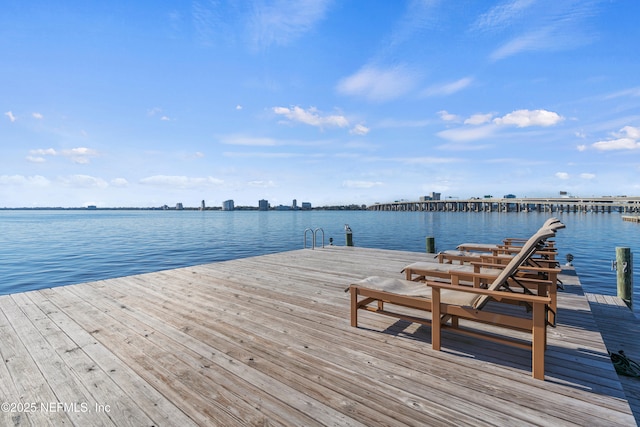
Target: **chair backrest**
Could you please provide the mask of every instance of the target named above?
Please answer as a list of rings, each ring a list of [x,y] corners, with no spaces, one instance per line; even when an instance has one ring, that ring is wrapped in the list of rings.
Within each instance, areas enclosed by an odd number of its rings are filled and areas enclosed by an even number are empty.
[[[552,218],[548,218],[543,224],[540,229],[547,228],[553,224],[561,221],[559,219],[555,217],[550,217]]]
[[[554,229],[542,228],[528,239],[519,252],[513,256],[511,260],[489,286],[487,289],[492,290],[497,290],[504,285],[504,284],[517,270],[536,250],[539,243],[555,235]],[[490,296],[482,296],[476,300],[473,307],[477,309],[482,309],[490,299]]]

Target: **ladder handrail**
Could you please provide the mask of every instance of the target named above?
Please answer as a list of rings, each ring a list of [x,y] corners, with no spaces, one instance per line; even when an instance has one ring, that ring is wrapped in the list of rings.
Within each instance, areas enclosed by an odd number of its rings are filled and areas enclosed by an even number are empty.
[[[315,237],[311,228],[306,228],[304,231],[304,243],[303,248],[306,249],[307,237],[307,233],[309,230],[312,234],[312,250],[315,246]]]
[[[311,248],[315,250],[316,244],[317,233],[320,231],[322,235],[322,248],[324,248],[324,231],[323,229],[318,227],[318,228],[314,229],[310,228],[306,228],[304,231],[303,240],[304,238],[303,246],[306,250],[307,240],[307,232],[311,232],[312,240],[312,244]]]
[[[324,248],[324,230],[321,228],[316,228],[314,231],[314,248],[315,246],[316,236],[318,231],[320,231],[322,234],[322,248]]]

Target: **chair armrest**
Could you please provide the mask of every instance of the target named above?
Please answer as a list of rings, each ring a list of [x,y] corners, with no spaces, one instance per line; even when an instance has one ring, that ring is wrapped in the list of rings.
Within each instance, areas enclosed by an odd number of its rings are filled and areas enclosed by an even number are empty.
[[[563,270],[559,268],[551,268],[543,267],[531,266],[523,265],[518,267],[517,268],[518,271],[527,271],[545,273],[551,273],[560,274]]]
[[[516,293],[501,291],[489,290],[480,288],[456,286],[446,283],[428,280],[424,283],[430,287],[436,289],[446,289],[459,292],[468,292],[476,294],[489,296],[498,301],[505,299],[507,300],[516,301],[528,302],[532,304],[551,304],[551,297]]]

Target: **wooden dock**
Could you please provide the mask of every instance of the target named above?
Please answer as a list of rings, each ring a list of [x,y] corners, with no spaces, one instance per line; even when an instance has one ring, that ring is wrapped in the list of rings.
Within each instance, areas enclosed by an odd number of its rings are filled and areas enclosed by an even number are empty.
[[[0,297],[0,369],[1,425],[134,426],[199,426],[268,425],[300,426],[547,425],[631,426],[637,423],[621,383],[611,363],[599,328],[577,277],[571,269],[561,277],[567,289],[559,294],[558,328],[550,328],[546,361],[546,381],[531,379],[530,352],[454,334],[443,334],[443,351],[432,351],[429,328],[370,313],[360,314],[360,328],[349,327],[349,295],[343,291],[352,282],[369,275],[401,277],[400,269],[409,262],[433,260],[431,254],[333,246],[320,249],[307,249],[4,296]]]
[[[640,215],[622,215],[623,222],[624,221],[631,222],[635,222],[640,223]]]

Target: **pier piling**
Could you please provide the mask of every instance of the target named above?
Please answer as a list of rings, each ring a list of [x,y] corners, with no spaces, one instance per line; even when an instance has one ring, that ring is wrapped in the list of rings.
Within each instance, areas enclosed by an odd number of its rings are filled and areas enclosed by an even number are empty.
[[[630,307],[632,306],[633,286],[633,256],[629,248],[623,247],[616,247],[616,260],[617,282],[617,296],[621,299]]]
[[[426,252],[429,253],[435,253],[435,238],[430,236],[428,237],[426,237]]]

